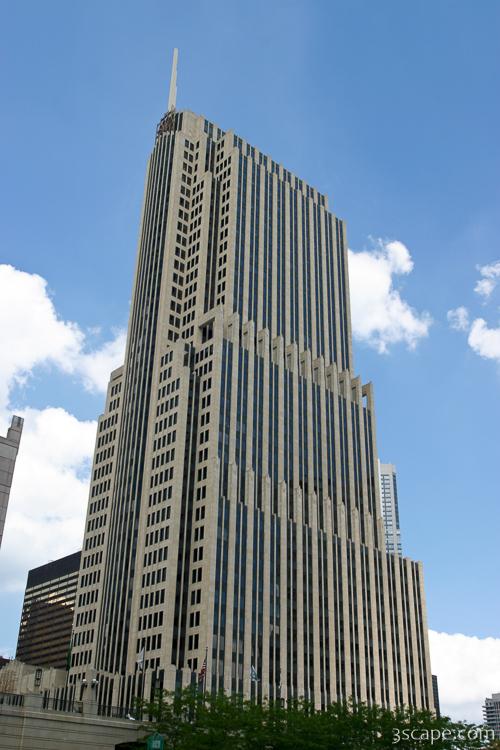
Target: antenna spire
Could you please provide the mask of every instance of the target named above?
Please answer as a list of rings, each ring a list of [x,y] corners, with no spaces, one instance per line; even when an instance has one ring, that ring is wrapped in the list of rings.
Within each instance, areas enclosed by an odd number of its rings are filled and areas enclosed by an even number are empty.
[[[168,112],[175,110],[176,105],[177,87],[177,71],[178,53],[178,49],[174,47],[173,55],[169,94],[168,103]]]

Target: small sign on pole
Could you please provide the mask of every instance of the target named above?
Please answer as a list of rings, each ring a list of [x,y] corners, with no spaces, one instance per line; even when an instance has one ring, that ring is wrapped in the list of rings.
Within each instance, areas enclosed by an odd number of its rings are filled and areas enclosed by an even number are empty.
[[[164,750],[165,744],[163,736],[157,733],[153,734],[155,735],[150,735],[147,739],[147,750]]]

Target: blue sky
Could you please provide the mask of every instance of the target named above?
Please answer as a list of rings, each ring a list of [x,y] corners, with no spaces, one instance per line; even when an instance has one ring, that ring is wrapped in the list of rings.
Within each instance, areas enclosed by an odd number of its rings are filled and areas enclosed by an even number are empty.
[[[420,320],[426,311],[433,322],[411,350],[403,339],[381,354],[368,335],[355,344],[356,371],[375,385],[380,457],[397,465],[404,553],[424,562],[430,628],[470,636],[500,638],[500,605],[497,590],[500,516],[499,485],[500,354],[498,350],[500,289],[481,295],[474,291],[481,268],[500,261],[499,146],[500,5],[496,2],[399,1],[219,2],[55,2],[39,2],[0,3],[4,33],[0,54],[0,196],[3,216],[0,263],[43,278],[59,321],[76,322],[84,340],[76,361],[52,353],[12,365],[2,416],[28,409],[37,414],[56,406],[82,423],[95,419],[104,404],[100,382],[84,352],[97,351],[126,327],[146,160],[153,141],[155,126],[166,107],[171,50],[179,46],[178,106],[201,112],[225,129],[232,129],[330,196],[330,207],[346,221],[350,248],[380,256],[389,239],[403,243],[411,255],[413,269],[390,277],[396,291]],[[1,648],[14,648],[22,595],[3,572]],[[82,447],[66,459],[80,505],[86,478],[90,426],[75,425]],[[459,331],[451,327],[446,314],[463,305],[470,315]],[[491,335],[478,336],[474,347],[468,344],[476,319],[483,319]]]

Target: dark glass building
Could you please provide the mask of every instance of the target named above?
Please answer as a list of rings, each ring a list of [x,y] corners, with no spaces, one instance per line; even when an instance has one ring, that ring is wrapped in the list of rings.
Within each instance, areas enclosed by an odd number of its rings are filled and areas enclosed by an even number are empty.
[[[434,709],[437,717],[441,717],[440,707],[439,692],[438,679],[436,675],[432,675],[432,685],[433,691]]]
[[[81,553],[77,552],[29,571],[25,593],[16,654],[16,659],[28,664],[44,667],[66,668],[70,644]]]

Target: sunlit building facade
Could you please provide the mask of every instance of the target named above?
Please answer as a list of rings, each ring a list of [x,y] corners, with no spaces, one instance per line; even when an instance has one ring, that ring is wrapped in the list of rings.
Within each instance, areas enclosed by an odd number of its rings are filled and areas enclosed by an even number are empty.
[[[318,706],[348,696],[385,705],[433,706],[422,564],[387,554],[380,503],[373,391],[356,376],[353,368],[345,224],[329,210],[327,197],[233,133],[191,112],[171,110],[159,123],[147,173],[125,361],[111,376],[104,414],[99,418],[74,622],[71,685],[98,674],[98,700],[108,705],[129,704],[133,695],[197,682],[206,662],[205,687],[263,699],[306,697]]]
[[[387,553],[402,555],[402,549],[398,499],[396,467],[392,464],[384,464],[379,461],[379,470],[381,510],[385,534]]]
[[[491,697],[485,699],[485,702],[483,708],[483,714],[484,720],[489,729],[493,731],[496,739],[500,739],[500,693],[493,693]]]

